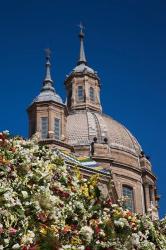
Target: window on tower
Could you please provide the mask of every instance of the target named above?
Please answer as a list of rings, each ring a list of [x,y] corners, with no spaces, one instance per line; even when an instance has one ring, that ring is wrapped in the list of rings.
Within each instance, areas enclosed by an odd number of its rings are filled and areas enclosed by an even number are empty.
[[[41,137],[42,139],[46,139],[48,135],[48,117],[41,117]]]
[[[90,99],[91,101],[95,101],[94,88],[92,87],[90,87],[89,92]]]
[[[78,86],[78,101],[83,101],[84,99],[83,86]]]
[[[54,124],[54,130],[55,138],[56,140],[60,140],[60,139],[61,135],[60,137],[61,131],[61,124],[60,119],[56,118],[55,117]]]
[[[129,211],[134,212],[134,201],[133,188],[128,186],[125,186],[124,184],[123,189],[123,195],[124,199],[123,208],[126,209],[131,210]]]

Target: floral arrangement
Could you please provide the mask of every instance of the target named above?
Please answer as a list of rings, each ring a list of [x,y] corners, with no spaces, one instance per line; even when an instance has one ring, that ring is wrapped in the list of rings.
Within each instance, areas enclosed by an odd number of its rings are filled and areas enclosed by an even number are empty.
[[[6,131],[0,133],[0,250],[10,250],[14,249],[23,250],[129,250],[153,250],[158,249],[162,250],[166,249],[166,220],[152,222],[150,217],[134,214],[127,210],[123,210],[120,206],[113,204],[109,197],[105,198],[102,195],[98,187],[98,175],[92,176],[87,180],[83,177],[78,169],[70,169],[65,163],[63,159],[58,157],[56,151],[51,150],[44,146],[38,145],[36,140],[25,140],[20,137],[10,138],[9,133]]]

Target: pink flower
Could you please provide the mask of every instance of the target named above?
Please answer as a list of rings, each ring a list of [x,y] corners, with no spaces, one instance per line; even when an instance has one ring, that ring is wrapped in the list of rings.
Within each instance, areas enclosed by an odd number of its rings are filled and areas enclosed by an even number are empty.
[[[13,228],[10,228],[9,231],[10,236],[11,235],[15,235],[17,233],[17,229]]]
[[[43,221],[41,222],[46,222],[47,220],[47,215],[41,212],[37,215],[38,220]]]
[[[0,234],[4,233],[2,232],[4,231],[2,226],[0,224]]]

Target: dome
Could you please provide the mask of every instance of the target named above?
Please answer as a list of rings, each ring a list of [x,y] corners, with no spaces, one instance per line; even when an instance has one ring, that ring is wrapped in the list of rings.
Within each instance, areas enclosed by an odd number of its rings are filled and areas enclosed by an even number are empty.
[[[141,147],[134,136],[129,132],[129,130],[109,116],[95,112],[87,110],[78,111],[71,114],[67,117],[67,139],[69,144],[74,146],[81,145],[89,145],[93,140],[96,136],[99,143],[104,143],[104,138],[108,138],[108,143],[110,147],[128,152],[138,156],[142,150]]]
[[[52,101],[57,102],[63,104],[62,98],[54,91],[50,90],[45,91],[47,90],[43,91],[41,91],[39,95],[33,100],[33,104],[35,102]]]
[[[95,71],[91,68],[83,63],[78,65],[73,69],[73,72],[80,73],[82,73],[87,71],[89,73],[95,74]]]

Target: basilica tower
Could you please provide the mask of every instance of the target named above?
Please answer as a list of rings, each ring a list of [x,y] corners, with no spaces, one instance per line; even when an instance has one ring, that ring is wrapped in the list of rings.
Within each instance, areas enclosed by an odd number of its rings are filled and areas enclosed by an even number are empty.
[[[61,97],[57,94],[53,85],[53,81],[51,75],[51,64],[50,59],[51,53],[49,49],[46,50],[46,71],[45,76],[42,87],[40,93],[33,101],[27,110],[29,119],[29,137],[31,137],[35,134],[38,134],[39,140],[49,144],[53,143],[62,146],[68,146],[65,144],[66,138],[65,134],[66,132],[66,126],[67,108],[64,104]]]
[[[84,47],[84,37],[83,28],[81,24],[80,28],[81,28],[79,35],[80,41],[80,49],[79,58],[77,64],[77,65],[72,71],[70,75],[66,78],[65,83],[66,88],[67,92],[67,106],[69,110],[70,111],[86,109],[88,109],[96,111],[101,112],[100,95],[100,80],[98,76],[96,71],[89,67],[87,61],[85,54]]]

